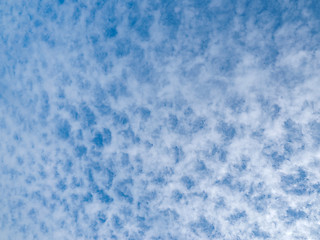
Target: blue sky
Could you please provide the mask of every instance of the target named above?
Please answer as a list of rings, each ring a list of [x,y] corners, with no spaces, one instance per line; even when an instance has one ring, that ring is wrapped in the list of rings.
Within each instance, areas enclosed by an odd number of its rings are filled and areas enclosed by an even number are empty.
[[[319,239],[320,150],[320,73],[320,4],[316,1],[222,1],[218,0],[146,1],[87,1],[83,0],[29,1],[0,1],[0,239],[188,239],[225,239]]]

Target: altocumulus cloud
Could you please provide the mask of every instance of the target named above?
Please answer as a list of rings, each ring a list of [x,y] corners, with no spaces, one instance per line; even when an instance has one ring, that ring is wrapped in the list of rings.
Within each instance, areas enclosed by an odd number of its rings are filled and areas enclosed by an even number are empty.
[[[8,240],[25,239],[214,239],[320,239],[319,211],[320,177],[320,78],[320,4],[316,1],[211,0],[153,1],[89,1],[85,0],[25,1],[0,1],[0,239]]]

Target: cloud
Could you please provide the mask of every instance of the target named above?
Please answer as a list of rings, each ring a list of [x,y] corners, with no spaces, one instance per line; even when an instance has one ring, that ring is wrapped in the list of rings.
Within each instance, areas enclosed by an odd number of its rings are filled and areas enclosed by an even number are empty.
[[[317,219],[319,180],[317,172],[319,137],[319,21],[317,4],[301,1],[242,1],[235,3],[231,1],[78,1],[42,1],[22,2],[0,2],[0,134],[2,138],[0,145],[0,188],[1,192],[0,229],[6,239],[62,238],[103,239],[246,239],[319,238]]]

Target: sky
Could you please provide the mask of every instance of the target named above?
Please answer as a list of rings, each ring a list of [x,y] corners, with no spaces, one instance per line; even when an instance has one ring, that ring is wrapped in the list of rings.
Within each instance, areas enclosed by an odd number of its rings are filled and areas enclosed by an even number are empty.
[[[320,2],[315,0],[238,0],[152,0],[124,1],[110,0],[54,0],[0,1],[0,240],[59,239],[65,240],[82,239],[174,240],[211,239],[233,240],[264,239],[291,240],[298,239],[315,240],[320,238]]]

